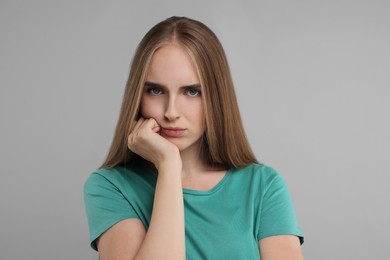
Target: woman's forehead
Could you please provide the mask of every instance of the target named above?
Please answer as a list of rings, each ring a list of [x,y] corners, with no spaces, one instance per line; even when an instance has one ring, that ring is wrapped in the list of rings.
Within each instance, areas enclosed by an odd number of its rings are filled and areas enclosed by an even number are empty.
[[[189,85],[198,84],[199,82],[197,71],[190,56],[182,46],[175,44],[168,44],[158,49],[153,55],[150,62],[147,75],[146,80],[151,82],[156,83],[163,85],[168,85],[177,84],[182,86]]]

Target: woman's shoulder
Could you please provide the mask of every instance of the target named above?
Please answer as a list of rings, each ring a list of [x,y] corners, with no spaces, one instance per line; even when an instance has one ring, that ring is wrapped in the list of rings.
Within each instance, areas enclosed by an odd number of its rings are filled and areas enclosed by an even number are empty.
[[[273,167],[263,163],[253,163],[241,168],[234,168],[233,172],[237,173],[254,175],[264,177],[273,178],[277,176],[280,176],[279,172]]]
[[[106,168],[99,168],[94,171],[90,174],[95,174],[100,175],[105,177],[109,177],[121,175],[128,174],[126,173],[130,170],[129,169],[128,167],[120,166],[114,166],[116,167]]]
[[[123,167],[115,166],[117,167],[109,168],[100,168],[90,173],[86,180],[84,184],[84,190],[92,190],[99,189],[105,187],[113,187],[118,186],[119,183],[124,179],[125,179],[127,174],[125,169]]]
[[[92,172],[89,177],[88,179],[95,178],[103,178],[109,180],[114,180],[119,178],[123,178],[130,174],[131,174],[132,171],[125,167],[121,166],[114,166],[116,167],[108,168],[99,168]]]
[[[248,182],[252,184],[256,183],[261,186],[267,186],[276,181],[284,181],[280,173],[273,167],[263,163],[253,163],[241,168],[236,168],[232,167],[232,176],[235,176],[236,179],[241,179],[242,182]]]
[[[100,168],[92,172],[87,179],[86,182],[101,182],[99,183],[105,182],[109,182],[113,184],[121,184],[131,182],[137,182],[137,180],[148,178],[153,180],[153,177],[150,169],[140,164],[129,164],[127,165],[120,165],[110,168]]]

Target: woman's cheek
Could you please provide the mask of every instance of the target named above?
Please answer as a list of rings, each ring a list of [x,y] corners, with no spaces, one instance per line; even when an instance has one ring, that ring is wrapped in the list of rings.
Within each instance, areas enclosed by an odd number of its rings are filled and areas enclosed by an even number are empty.
[[[157,119],[159,112],[159,111],[158,107],[150,103],[150,102],[145,101],[141,103],[141,113],[142,117],[147,118],[152,118]]]

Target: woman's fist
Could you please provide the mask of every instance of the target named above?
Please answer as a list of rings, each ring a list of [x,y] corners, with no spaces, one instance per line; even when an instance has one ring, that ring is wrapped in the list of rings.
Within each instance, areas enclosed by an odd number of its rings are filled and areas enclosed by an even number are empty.
[[[153,163],[157,169],[158,169],[161,164],[167,161],[174,159],[180,159],[179,151],[177,147],[173,144],[161,136],[159,133],[161,129],[156,120],[152,118],[146,119],[141,117],[137,122],[135,127],[131,134],[128,137],[128,148],[135,153],[139,155],[145,159]]]

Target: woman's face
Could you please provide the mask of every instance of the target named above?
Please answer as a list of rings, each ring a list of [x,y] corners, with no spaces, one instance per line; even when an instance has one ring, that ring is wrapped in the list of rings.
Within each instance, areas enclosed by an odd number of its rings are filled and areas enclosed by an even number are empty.
[[[182,47],[174,43],[172,43],[162,47],[155,52],[151,60],[141,100],[141,115],[145,118],[153,118],[157,121],[161,128],[160,134],[165,138],[177,146],[181,152],[191,150],[196,151],[199,147],[204,130],[204,114],[202,102],[200,83],[194,66],[191,59]]]

